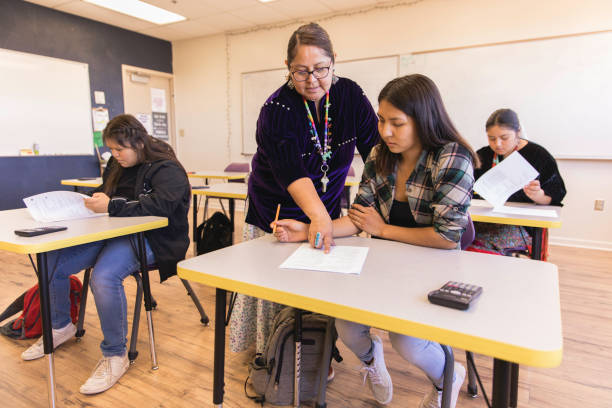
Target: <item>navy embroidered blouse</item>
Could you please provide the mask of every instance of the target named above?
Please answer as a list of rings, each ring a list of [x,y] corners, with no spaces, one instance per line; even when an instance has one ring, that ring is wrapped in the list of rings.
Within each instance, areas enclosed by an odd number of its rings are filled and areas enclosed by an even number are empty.
[[[322,159],[312,140],[305,106],[301,95],[285,84],[272,94],[261,109],[256,128],[257,151],[252,160],[252,170],[248,182],[249,205],[246,222],[270,232],[269,224],[274,220],[277,204],[281,204],[279,219],[290,218],[309,223],[307,217],[294,201],[286,188],[296,180],[305,177],[310,178],[332,219],[340,217],[340,201],[346,177],[357,148],[364,162],[373,146],[378,142],[377,117],[369,101],[359,86],[351,80],[341,77],[330,89],[329,126],[328,138],[332,153],[328,163],[330,169],[327,174],[329,181],[326,192],[322,193],[321,172]],[[319,109],[321,120],[315,119],[321,145],[324,145],[324,126],[325,98],[321,98]],[[308,101],[311,113],[316,113],[314,102]]]

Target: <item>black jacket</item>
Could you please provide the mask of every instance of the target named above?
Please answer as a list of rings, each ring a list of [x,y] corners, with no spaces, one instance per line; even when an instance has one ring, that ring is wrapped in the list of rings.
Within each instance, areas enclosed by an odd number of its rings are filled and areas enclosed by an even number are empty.
[[[147,231],[145,235],[154,254],[159,271],[161,282],[177,273],[176,264],[184,258],[189,245],[189,231],[188,216],[191,192],[187,174],[177,163],[169,160],[162,160],[152,163],[143,163],[137,173],[134,196],[138,200],[130,201],[119,197],[115,198],[111,197],[108,208],[109,215],[119,217],[142,216],[159,216],[168,218],[168,227]],[[109,169],[113,166],[119,165],[114,158],[111,158],[103,175],[103,184],[93,191],[101,192],[107,179]]]

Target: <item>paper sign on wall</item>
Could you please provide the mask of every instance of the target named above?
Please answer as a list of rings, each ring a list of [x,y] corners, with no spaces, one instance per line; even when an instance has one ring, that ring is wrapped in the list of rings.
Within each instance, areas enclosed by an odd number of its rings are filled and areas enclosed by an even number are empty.
[[[109,121],[109,114],[108,109],[104,108],[92,108],[93,125],[94,131],[103,131]]]
[[[157,112],[152,112],[152,126],[153,130],[152,132],[152,136],[166,141],[169,139],[168,132],[168,117],[167,113]]]
[[[146,130],[149,135],[153,135],[152,120],[151,114],[145,113],[138,113],[134,116],[139,120]]]
[[[166,97],[164,89],[156,88],[150,88],[151,96],[152,112],[167,112]]]

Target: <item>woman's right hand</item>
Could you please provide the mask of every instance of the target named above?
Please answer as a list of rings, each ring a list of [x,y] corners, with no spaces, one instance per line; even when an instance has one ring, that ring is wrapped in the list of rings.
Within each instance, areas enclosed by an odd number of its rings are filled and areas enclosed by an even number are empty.
[[[274,228],[274,224],[276,224],[276,229],[274,234],[280,242],[295,242],[304,241],[307,239],[308,229],[308,224],[296,220],[290,219],[282,219],[277,221],[270,224],[270,227]]]
[[[335,245],[333,238],[333,232],[332,221],[327,211],[324,215],[311,220],[311,222],[308,233],[308,240],[312,247],[317,248],[324,248],[324,252],[327,253],[330,251],[332,245]],[[317,233],[321,234],[317,243],[316,239]]]

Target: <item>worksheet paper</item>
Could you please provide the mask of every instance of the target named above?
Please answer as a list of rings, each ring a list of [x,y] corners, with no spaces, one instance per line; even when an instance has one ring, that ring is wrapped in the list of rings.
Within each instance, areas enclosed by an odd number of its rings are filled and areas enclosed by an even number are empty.
[[[557,218],[557,214],[555,210],[548,209],[526,208],[520,207],[502,206],[494,209],[493,208],[493,212],[497,213],[517,215],[546,217],[553,218]]]
[[[91,197],[79,193],[67,191],[52,191],[24,198],[23,200],[30,214],[36,221],[43,222],[49,222],[108,215],[105,213],[97,213],[92,211],[85,207],[83,199]]]
[[[360,274],[369,249],[368,247],[345,246],[332,246],[329,253],[326,254],[323,249],[312,248],[310,244],[304,243],[293,252],[279,267],[283,269],[298,269],[340,273],[349,274]]]
[[[474,191],[490,203],[496,209],[502,206],[512,194],[521,189],[531,181],[535,179],[539,174],[518,152],[514,152],[505,159],[482,175],[474,184]]]

